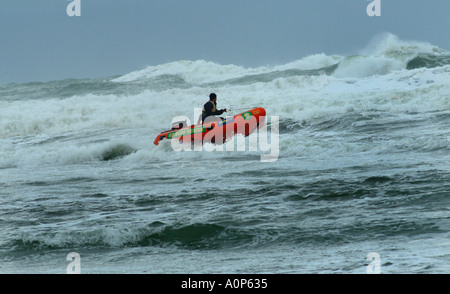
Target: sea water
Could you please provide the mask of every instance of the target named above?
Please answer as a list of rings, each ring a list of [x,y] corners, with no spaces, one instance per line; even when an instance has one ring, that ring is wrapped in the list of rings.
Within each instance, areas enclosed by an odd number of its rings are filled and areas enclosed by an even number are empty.
[[[95,79],[73,79],[0,85],[0,273],[67,273],[74,261],[82,273],[367,273],[375,260],[378,273],[449,273],[450,264],[450,52],[427,43],[403,41],[389,34],[353,56],[316,54],[282,65],[247,68],[237,65],[224,65],[202,60],[183,60],[146,68],[125,75]],[[212,91],[218,95],[218,108],[228,108],[227,116],[261,106],[267,111],[267,135],[277,136],[278,156],[270,161],[261,161],[261,151],[244,147],[256,133],[246,138],[233,138],[231,144],[239,139],[244,148],[175,151],[168,140],[155,147],[152,142],[160,132],[169,129],[173,118],[182,115],[197,121],[193,110],[203,106]],[[271,123],[271,118],[278,118],[276,126]]]

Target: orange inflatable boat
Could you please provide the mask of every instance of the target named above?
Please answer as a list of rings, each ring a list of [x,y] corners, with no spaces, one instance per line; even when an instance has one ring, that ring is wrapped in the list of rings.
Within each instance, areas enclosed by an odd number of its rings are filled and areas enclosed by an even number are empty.
[[[258,107],[236,115],[227,117],[223,119],[217,118],[218,120],[201,124],[189,126],[184,126],[183,122],[177,122],[170,130],[162,132],[154,139],[154,144],[157,145],[164,139],[175,139],[184,142],[198,143],[209,142],[217,144],[222,144],[236,134],[240,134],[247,136],[255,130],[263,125],[265,121],[266,113],[265,109],[261,107]]]

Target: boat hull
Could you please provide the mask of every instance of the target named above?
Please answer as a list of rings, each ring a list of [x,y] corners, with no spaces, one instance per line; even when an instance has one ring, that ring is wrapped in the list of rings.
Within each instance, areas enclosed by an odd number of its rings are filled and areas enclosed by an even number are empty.
[[[163,139],[179,140],[184,143],[188,142],[195,143],[203,143],[208,142],[218,144],[222,144],[235,135],[240,134],[247,136],[264,124],[266,115],[265,109],[261,107],[258,107],[242,113],[222,119],[218,118],[216,120],[186,127],[179,129],[164,131],[155,138],[154,143],[157,146]]]

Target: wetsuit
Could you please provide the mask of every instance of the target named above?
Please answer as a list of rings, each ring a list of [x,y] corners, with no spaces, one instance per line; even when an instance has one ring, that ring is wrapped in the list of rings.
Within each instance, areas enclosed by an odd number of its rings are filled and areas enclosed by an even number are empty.
[[[204,104],[204,106],[202,112],[202,124],[208,116],[220,115],[225,111],[223,110],[217,110],[217,108],[216,104],[212,101],[211,100]]]

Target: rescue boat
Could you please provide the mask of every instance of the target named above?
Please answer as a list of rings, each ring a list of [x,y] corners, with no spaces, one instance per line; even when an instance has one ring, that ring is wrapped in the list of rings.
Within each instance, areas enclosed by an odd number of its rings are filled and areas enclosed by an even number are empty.
[[[184,122],[177,122],[172,125],[172,129],[160,133],[154,140],[154,144],[158,146],[161,141],[165,139],[172,140],[179,140],[183,142],[200,143],[208,142],[218,144],[222,144],[235,135],[240,134],[247,136],[264,124],[266,115],[265,109],[261,107],[257,107],[242,113],[233,116],[229,116],[223,119],[219,118],[215,121],[205,122],[201,124],[186,126]]]

